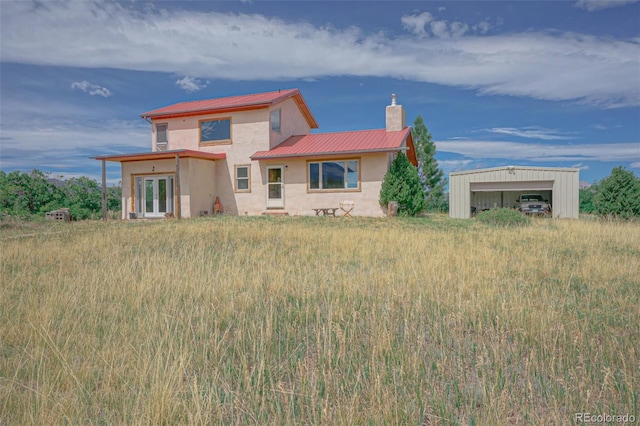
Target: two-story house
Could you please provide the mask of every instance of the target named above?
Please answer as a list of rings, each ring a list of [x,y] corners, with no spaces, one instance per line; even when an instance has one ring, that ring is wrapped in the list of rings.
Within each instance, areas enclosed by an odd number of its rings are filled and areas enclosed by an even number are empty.
[[[403,106],[397,105],[393,94],[391,105],[386,107],[386,125],[384,129],[312,134],[311,130],[319,126],[298,88],[264,93],[179,103],[147,112],[140,116],[151,124],[152,152],[103,156],[95,159],[122,163],[122,218],[157,218],[172,214],[178,217],[192,217],[213,213],[216,197],[221,202],[224,214],[241,215],[280,214],[299,215],[314,215],[317,208],[337,208],[345,199],[356,204],[351,214],[365,216],[383,216],[386,210],[377,203],[382,181],[396,153],[404,151],[413,164],[417,164],[410,128],[406,126]]]

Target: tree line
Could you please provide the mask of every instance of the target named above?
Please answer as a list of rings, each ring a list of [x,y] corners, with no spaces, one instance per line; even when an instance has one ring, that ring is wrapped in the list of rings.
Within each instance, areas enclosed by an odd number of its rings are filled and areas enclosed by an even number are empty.
[[[46,212],[68,207],[74,220],[97,219],[101,217],[102,203],[102,189],[96,181],[85,176],[63,180],[49,178],[49,174],[36,169],[28,173],[17,171],[7,173],[0,170],[0,215],[30,219],[36,217],[43,217]],[[107,208],[111,211],[121,211],[121,187],[117,186],[107,187]]]

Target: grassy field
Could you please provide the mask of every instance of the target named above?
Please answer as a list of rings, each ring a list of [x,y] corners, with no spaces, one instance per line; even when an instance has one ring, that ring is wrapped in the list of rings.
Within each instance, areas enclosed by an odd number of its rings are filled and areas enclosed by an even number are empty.
[[[221,217],[179,221],[54,224],[7,228],[0,231],[0,424],[479,424],[571,424],[575,412],[634,415],[640,422],[640,224],[591,221],[534,220],[531,225],[514,229],[492,228],[473,221],[456,221],[441,217],[412,219],[256,218]]]

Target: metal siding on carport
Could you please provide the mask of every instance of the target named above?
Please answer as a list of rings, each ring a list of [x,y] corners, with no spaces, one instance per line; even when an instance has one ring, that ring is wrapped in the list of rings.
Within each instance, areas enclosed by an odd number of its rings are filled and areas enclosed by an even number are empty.
[[[553,216],[565,218],[578,218],[578,194],[579,170],[567,168],[542,168],[524,167],[504,167],[492,169],[481,169],[462,172],[455,172],[450,174],[450,218],[469,218],[471,206],[471,191],[488,193],[492,192],[529,191],[551,191]],[[495,195],[500,199],[500,204],[510,204],[512,196],[507,197]]]

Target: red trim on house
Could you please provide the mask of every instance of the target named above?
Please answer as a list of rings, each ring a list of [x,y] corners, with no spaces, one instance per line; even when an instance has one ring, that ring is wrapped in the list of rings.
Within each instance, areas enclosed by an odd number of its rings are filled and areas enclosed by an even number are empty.
[[[193,158],[211,160],[219,160],[227,158],[225,153],[214,153],[199,151],[184,149],[180,150],[162,151],[139,153],[111,155],[98,156],[94,158],[97,160],[103,160],[124,163],[122,162],[143,161],[169,159],[174,159],[177,153],[182,158]]]

